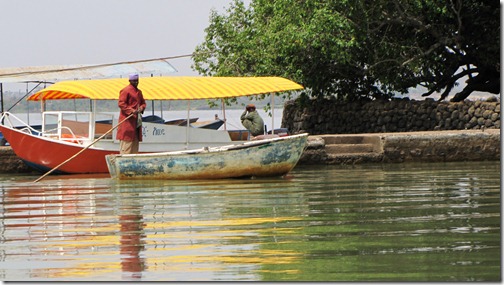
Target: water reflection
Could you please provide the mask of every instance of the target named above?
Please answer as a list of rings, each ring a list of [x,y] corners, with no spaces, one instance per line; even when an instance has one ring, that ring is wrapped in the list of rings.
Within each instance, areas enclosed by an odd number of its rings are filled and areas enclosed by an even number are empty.
[[[166,276],[164,280],[257,280],[261,278],[254,272],[261,270],[261,265],[279,263],[292,263],[298,258],[297,253],[290,251],[286,252],[261,248],[260,243],[269,242],[284,231],[281,226],[283,222],[301,220],[291,212],[284,216],[275,209],[281,200],[274,197],[278,194],[264,193],[265,185],[273,191],[283,185],[290,185],[289,181],[280,179],[256,181],[244,180],[180,182],[149,181],[145,182],[121,182],[114,185],[115,197],[119,200],[131,199],[133,194],[136,200],[142,201],[144,242],[148,263],[149,275],[157,275],[168,271],[175,279]],[[274,205],[267,205],[266,201],[273,198]],[[284,232],[293,232],[291,227]],[[235,275],[237,269],[243,273]],[[248,194],[252,199],[244,199]],[[148,189],[163,189],[154,191]],[[258,204],[258,200],[265,200]]]
[[[143,216],[141,212],[141,206],[139,203],[139,197],[138,193],[129,193],[126,195],[121,195],[120,201],[122,204],[120,205],[119,212],[120,234],[121,234],[120,243],[121,264],[123,273],[131,273],[126,276],[126,280],[140,280],[142,276],[142,272],[148,268],[145,263],[145,259],[141,255],[145,244],[144,237],[145,239]]]
[[[106,177],[78,176],[53,176],[38,184],[31,183],[33,177],[0,177],[0,186],[2,191],[0,243],[0,276],[2,280],[55,281],[354,281],[500,281],[500,177],[499,162],[460,164],[429,164],[371,165],[352,167],[299,167],[286,179],[195,181],[115,181]]]

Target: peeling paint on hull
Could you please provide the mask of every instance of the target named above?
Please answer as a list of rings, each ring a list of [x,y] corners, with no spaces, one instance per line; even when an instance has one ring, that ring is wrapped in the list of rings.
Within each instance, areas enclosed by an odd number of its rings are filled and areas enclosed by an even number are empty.
[[[282,176],[292,170],[299,160],[306,146],[308,133],[290,136],[249,142],[242,144],[188,151],[169,152],[146,154],[118,155],[107,155],[106,158],[110,174],[113,178],[124,179],[216,179],[246,177],[263,177]]]

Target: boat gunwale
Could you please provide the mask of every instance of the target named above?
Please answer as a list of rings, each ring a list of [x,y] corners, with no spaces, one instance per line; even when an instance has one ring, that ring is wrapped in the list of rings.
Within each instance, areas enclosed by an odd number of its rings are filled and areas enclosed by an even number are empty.
[[[197,154],[212,153],[223,152],[233,150],[237,150],[261,145],[279,141],[285,141],[308,136],[308,133],[301,133],[303,134],[298,134],[282,137],[269,138],[265,139],[250,141],[238,144],[233,144],[217,147],[210,147],[197,149],[177,151],[161,152],[146,153],[130,154],[110,154],[105,156],[112,157],[115,159],[120,158],[136,158],[134,157],[143,158],[155,157],[161,155],[166,156],[166,155],[170,156],[185,155]]]

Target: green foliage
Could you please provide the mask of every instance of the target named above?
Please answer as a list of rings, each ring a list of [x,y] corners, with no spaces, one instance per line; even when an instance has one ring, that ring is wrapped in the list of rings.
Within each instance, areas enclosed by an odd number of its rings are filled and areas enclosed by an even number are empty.
[[[363,97],[379,98],[391,96],[396,93],[407,93],[408,89],[423,86],[430,90],[425,95],[443,91],[443,99],[447,96],[460,78],[468,77],[467,87],[455,96],[454,100],[462,100],[475,90],[498,93],[500,84],[499,5],[498,1],[456,0],[447,1],[433,0],[422,1],[418,0],[356,0],[352,1],[334,0],[325,1],[317,0],[294,1],[288,0],[252,0],[249,8],[240,0],[234,0],[223,16],[213,11],[210,16],[210,24],[206,30],[205,41],[197,46],[193,57],[194,67],[200,74],[210,76],[282,76],[303,84],[306,88],[306,95],[314,97],[335,97],[342,100],[351,100]]]

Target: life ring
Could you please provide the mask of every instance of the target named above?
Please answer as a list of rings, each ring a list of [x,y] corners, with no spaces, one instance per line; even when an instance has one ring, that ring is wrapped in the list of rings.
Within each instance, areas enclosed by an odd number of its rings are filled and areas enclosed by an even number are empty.
[[[81,144],[81,141],[75,139],[80,138],[84,138],[81,136],[80,136],[69,134],[61,134],[61,138],[65,140],[64,141],[70,142],[78,144]],[[75,140],[68,140],[70,139],[74,139]]]

